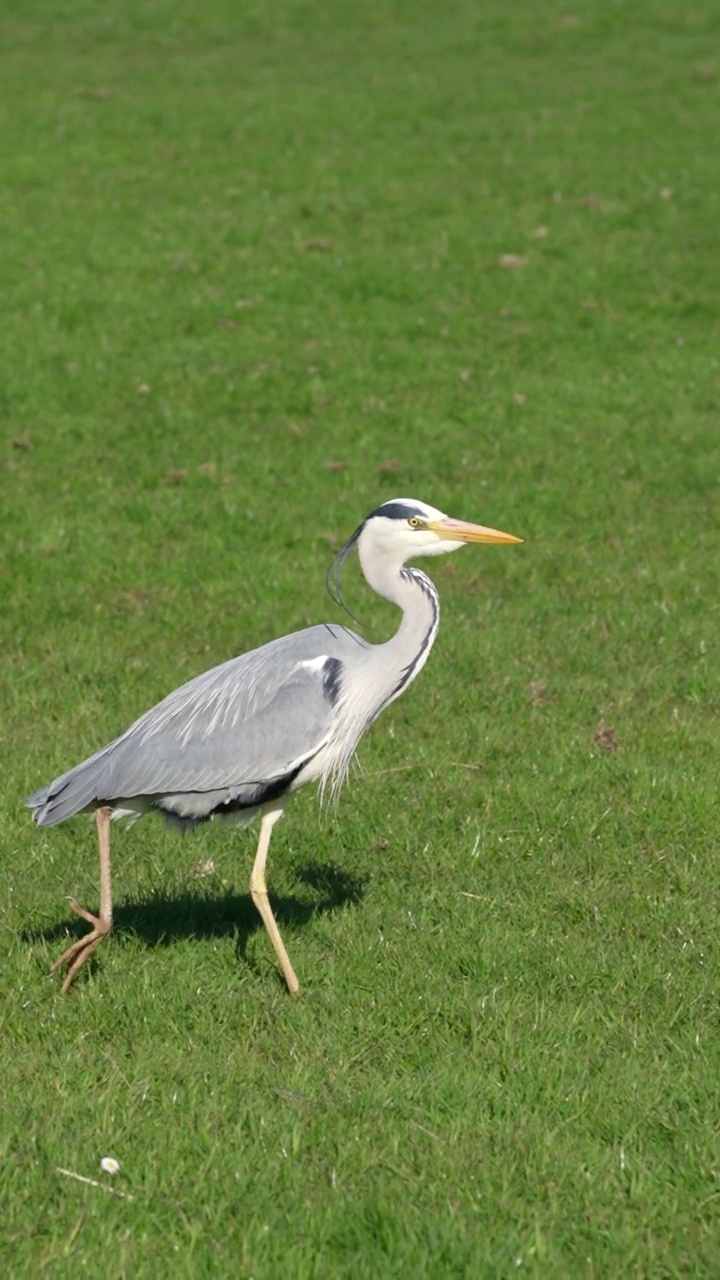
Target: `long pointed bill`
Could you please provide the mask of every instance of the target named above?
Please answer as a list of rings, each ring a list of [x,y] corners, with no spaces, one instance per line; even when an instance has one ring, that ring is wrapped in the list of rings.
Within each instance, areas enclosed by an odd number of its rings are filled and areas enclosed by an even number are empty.
[[[438,537],[458,542],[471,543],[516,544],[521,543],[522,539],[511,534],[472,523],[446,518],[439,520],[427,522],[427,528],[433,531]]]

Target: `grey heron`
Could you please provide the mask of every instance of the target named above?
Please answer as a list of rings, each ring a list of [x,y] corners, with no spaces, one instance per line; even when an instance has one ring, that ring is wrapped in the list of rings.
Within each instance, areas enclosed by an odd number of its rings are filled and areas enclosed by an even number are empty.
[[[268,900],[265,869],[272,829],[295,789],[314,780],[335,793],[342,783],[362,734],[418,675],[429,655],[439,624],[438,592],[427,574],[406,565],[411,558],[449,553],[468,543],[519,543],[515,536],[450,517],[415,499],[397,499],[383,503],[362,522],[335,557],[327,578],[335,601],[340,604],[339,573],[346,556],[355,549],[369,587],[402,610],[400,627],[386,643],[372,644],[345,626],[329,622],[293,633],[197,675],[139,718],[114,741],[27,798],[36,824],[49,827],[82,812],[94,812],[99,844],[100,905],[97,917],[71,899],[72,910],[90,924],[90,931],[69,946],[50,971],[67,966],[63,992],[112,928],[110,821],[121,817],[131,820],[155,810],[177,825],[190,826],[218,817],[244,824],[261,814],[259,838],[249,891],[270,937],[291,994],[300,989]]]

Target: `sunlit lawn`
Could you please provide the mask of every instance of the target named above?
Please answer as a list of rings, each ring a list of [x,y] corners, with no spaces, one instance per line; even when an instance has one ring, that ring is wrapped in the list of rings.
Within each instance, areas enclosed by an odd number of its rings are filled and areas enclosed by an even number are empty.
[[[0,1247],[8,1275],[293,1277],[716,1275],[720,1253],[718,982],[720,915],[718,843],[718,360],[718,9],[709,3],[450,5],[279,1],[274,5],[70,1],[8,6],[0,56],[2,295],[0,826],[5,983]],[[97,905],[97,849],[87,819],[38,831],[23,806],[24,795],[108,741],[165,692],[206,667],[291,629],[339,616],[322,585],[331,552],[378,502],[404,494],[523,536],[522,548],[473,548],[431,566],[444,606],[439,639],[421,679],[378,723],[336,811],[301,793],[274,836],[269,875],[278,917],[303,990],[291,1001],[247,892],[255,835],[210,828],[182,841],[152,820],[114,834],[116,931],[67,998],[46,970],[77,929],[65,895]],[[387,637],[398,618],[365,590],[353,565],[345,594],[375,640]],[[114,1180],[99,1169],[108,1154],[123,1166]]]

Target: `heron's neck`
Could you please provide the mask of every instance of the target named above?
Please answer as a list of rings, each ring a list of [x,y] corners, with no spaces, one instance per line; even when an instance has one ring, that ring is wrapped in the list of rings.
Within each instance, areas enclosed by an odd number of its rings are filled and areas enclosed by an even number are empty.
[[[438,629],[440,613],[438,593],[430,578],[418,569],[385,562],[380,564],[361,555],[361,565],[368,584],[380,595],[401,609],[403,616],[398,630],[390,640],[375,648],[383,657],[382,669],[383,699],[377,713],[396,698],[419,673],[427,659]]]

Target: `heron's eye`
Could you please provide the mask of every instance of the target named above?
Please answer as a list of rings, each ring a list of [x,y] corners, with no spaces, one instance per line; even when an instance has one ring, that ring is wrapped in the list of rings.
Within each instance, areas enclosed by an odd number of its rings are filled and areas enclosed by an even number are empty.
[[[417,529],[423,527],[423,522],[421,518],[417,516],[413,516],[408,518],[408,525],[412,528]]]

